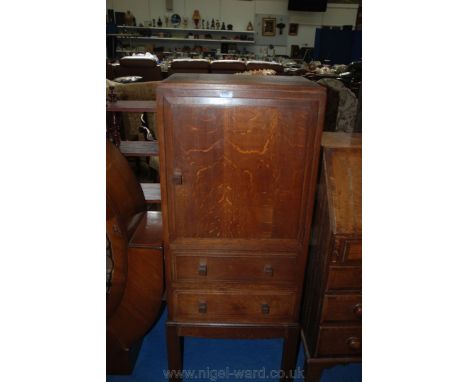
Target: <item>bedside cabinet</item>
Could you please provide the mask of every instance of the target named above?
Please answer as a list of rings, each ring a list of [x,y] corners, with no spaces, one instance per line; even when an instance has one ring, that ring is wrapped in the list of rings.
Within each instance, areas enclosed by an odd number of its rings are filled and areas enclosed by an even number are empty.
[[[306,353],[305,380],[309,382],[318,382],[323,369],[342,363],[361,362],[361,317],[362,313],[361,288],[361,141],[356,134],[351,134],[347,137],[339,133],[326,133],[321,141],[327,145],[323,149],[323,157],[312,230],[312,247],[306,277],[301,321],[302,325],[302,338]]]
[[[222,338],[285,338],[281,369],[287,374],[282,379],[287,380],[295,367],[299,337],[299,313],[314,201],[326,93],[325,89],[303,78],[267,76],[244,76],[213,74],[175,74],[157,85],[157,116],[160,145],[161,182],[165,264],[168,299],[167,335],[169,370],[182,370],[182,337],[187,336]]]

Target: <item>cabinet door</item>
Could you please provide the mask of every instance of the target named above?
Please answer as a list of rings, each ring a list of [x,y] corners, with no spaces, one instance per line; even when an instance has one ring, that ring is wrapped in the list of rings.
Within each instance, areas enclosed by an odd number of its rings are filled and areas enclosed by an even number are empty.
[[[178,239],[285,239],[302,240],[304,222],[311,184],[312,162],[317,160],[315,152],[318,148],[318,99],[303,99],[305,95],[275,100],[273,91],[266,98],[254,99],[251,94],[231,92],[229,98],[212,96],[213,92],[205,96],[195,95],[174,96],[174,91],[163,99],[165,160],[165,174],[169,214],[168,218],[171,241]]]

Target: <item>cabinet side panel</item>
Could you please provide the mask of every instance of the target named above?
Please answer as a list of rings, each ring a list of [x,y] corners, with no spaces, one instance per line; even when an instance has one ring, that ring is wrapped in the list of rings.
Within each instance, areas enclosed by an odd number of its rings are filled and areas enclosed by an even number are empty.
[[[323,292],[327,276],[327,270],[328,256],[332,241],[328,203],[324,179],[323,168],[318,189],[315,211],[313,216],[312,235],[312,244],[306,271],[302,310],[301,315],[301,322],[308,347],[311,353],[315,353],[315,346],[318,333]]]

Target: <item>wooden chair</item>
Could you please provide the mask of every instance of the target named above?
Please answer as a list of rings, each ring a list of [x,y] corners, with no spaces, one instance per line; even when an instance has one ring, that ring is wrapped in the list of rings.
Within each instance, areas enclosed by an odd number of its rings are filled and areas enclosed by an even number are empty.
[[[111,275],[106,294],[106,308],[107,318],[106,322],[107,374],[127,374],[132,372],[143,337],[159,317],[164,288],[163,256],[162,249],[162,222],[161,213],[157,211],[148,211],[143,192],[126,159],[111,142],[106,141],[106,235],[110,245],[110,262],[112,266],[108,273]]]

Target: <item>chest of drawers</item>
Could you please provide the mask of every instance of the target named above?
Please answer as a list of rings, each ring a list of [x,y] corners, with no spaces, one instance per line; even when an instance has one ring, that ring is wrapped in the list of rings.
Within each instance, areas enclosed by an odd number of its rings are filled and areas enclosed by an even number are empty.
[[[318,382],[323,369],[339,363],[361,362],[361,317],[362,313],[361,290],[361,157],[360,138],[353,135],[352,139],[339,135],[324,137],[323,157],[312,231],[312,247],[306,277],[302,315],[302,337],[306,352],[306,380],[310,382]]]
[[[182,370],[181,339],[185,336],[224,338],[284,338],[282,369],[294,370],[299,336],[299,313],[316,184],[325,99],[325,89],[302,78],[193,74],[175,74],[157,86],[157,116],[160,145],[161,183],[165,264],[169,313],[167,327],[169,370]]]

